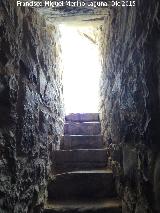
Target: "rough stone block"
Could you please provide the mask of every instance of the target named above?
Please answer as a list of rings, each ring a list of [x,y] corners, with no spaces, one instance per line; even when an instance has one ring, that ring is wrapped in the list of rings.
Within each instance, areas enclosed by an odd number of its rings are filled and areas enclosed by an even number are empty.
[[[69,172],[60,174],[56,176],[56,180],[51,181],[48,186],[48,196],[51,201],[51,199],[55,199],[62,200],[68,198],[101,198],[106,196],[108,197],[112,197],[116,195],[114,184],[114,180],[112,172],[109,170],[92,170],[90,171],[85,171]]]
[[[100,135],[101,131],[100,124],[99,122],[89,122],[91,123],[85,122],[87,123],[83,122],[85,123],[66,123],[64,127],[64,134],[69,135]]]
[[[56,163],[61,162],[59,163],[72,162],[106,162],[106,159],[107,153],[106,149],[81,149],[77,150],[57,150],[53,152],[54,158]]]
[[[85,136],[79,135],[65,135],[62,140],[61,143],[61,149],[68,149],[66,150],[71,149],[95,149],[102,148],[104,147],[102,139],[102,136],[98,135],[90,136],[92,135],[83,135]]]
[[[137,154],[136,149],[126,145],[123,149],[123,164],[124,174],[125,176],[129,176],[130,178],[131,174],[133,175],[136,170],[137,166]]]
[[[88,122],[95,121],[99,121],[99,113],[73,113],[71,114],[70,114],[66,116],[65,115],[65,119],[66,121],[77,122]]]
[[[120,200],[113,198],[103,198],[99,199],[96,199],[96,203],[94,199],[88,201],[82,200],[74,200],[58,201],[48,202],[45,207],[44,212],[45,213],[63,213],[61,212],[68,213],[91,213],[114,213],[121,213],[122,211],[122,204]]]
[[[160,201],[159,203],[160,199],[160,154],[159,154],[157,159],[156,161],[154,173],[154,191],[155,199],[156,209],[158,213],[160,210]]]
[[[84,149],[80,149],[78,150],[60,150],[54,151],[53,156],[53,161],[55,162],[55,166],[58,171],[61,170],[75,170],[88,168],[93,169],[91,168],[96,168],[105,167],[107,164],[107,151],[104,149],[89,149],[91,150]]]

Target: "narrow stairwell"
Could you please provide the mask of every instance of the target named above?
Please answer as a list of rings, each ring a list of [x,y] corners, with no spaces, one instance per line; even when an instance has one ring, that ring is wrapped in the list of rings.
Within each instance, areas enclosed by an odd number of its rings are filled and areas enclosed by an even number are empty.
[[[86,114],[73,114],[66,116],[66,121],[64,129],[64,134],[61,145],[61,149],[54,152],[53,155],[53,159],[55,163],[56,179],[52,181],[48,184],[48,202],[45,208],[45,213],[59,213],[63,212],[68,213],[75,213],[79,212],[90,213],[94,212],[97,213],[121,213],[121,201],[117,198],[112,170],[107,169],[107,151],[104,146],[102,139],[98,113],[88,113]]]

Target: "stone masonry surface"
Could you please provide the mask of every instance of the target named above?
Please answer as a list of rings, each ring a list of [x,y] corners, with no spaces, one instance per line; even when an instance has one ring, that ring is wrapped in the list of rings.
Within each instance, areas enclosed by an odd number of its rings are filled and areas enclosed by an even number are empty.
[[[106,20],[106,30],[104,33],[104,40],[102,48],[103,58],[103,70],[101,79],[101,103],[100,105],[102,133],[105,143],[109,145],[110,155],[110,165],[113,169],[117,180],[117,190],[122,197],[123,201],[123,213],[148,213],[160,211],[160,184],[159,180],[160,174],[159,158],[160,154],[160,133],[159,129],[160,113],[160,77],[160,15],[159,1],[155,0],[137,0],[135,8],[117,8],[111,11],[110,18]]]
[[[60,137],[63,132],[63,121],[64,117],[63,112],[61,71],[54,65],[59,62],[58,53],[60,49],[55,35],[58,33],[56,28],[47,26],[44,19],[34,10],[30,8],[16,8],[14,1],[2,0],[0,4],[0,83],[0,213],[16,213],[39,212],[46,196],[45,191],[50,169],[50,153],[54,150],[59,148]]]

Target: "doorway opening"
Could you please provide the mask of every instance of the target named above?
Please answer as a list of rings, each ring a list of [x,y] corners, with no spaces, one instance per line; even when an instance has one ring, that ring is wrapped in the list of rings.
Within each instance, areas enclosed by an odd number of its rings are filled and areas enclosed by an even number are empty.
[[[65,114],[76,113],[98,113],[99,97],[99,80],[101,71],[101,67],[100,48],[99,42],[101,31],[102,23],[96,23],[92,24],[83,24],[79,23],[61,24],[59,28],[61,33],[62,62],[63,64],[63,88],[64,96]]]

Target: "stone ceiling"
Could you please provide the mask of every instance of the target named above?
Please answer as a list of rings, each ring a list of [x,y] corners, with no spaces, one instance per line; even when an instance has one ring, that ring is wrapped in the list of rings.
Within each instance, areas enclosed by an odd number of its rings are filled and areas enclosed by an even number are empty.
[[[44,15],[47,21],[52,22],[54,21],[55,22],[82,21],[86,22],[101,21],[105,18],[104,17],[109,15],[109,7],[98,7],[95,5],[97,7],[92,6],[87,6],[93,4],[93,2],[97,3],[98,1],[97,1],[85,0],[83,1],[85,5],[86,6],[70,6],[65,2],[70,2],[70,5],[74,3],[76,4],[78,2],[79,5],[82,1],[78,1],[74,0],[66,1],[65,0],[61,1],[60,0],[58,1],[49,1],[52,3],[60,3],[64,5],[60,6],[56,5],[57,6],[52,7],[52,5],[48,6],[44,6],[36,9],[40,12],[40,14]],[[42,0],[43,4],[46,2],[50,2],[48,1]],[[107,2],[102,0],[103,1],[99,1],[100,2],[102,3]]]

